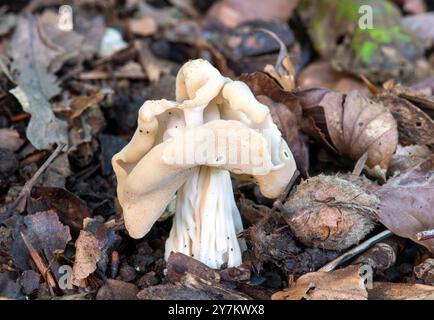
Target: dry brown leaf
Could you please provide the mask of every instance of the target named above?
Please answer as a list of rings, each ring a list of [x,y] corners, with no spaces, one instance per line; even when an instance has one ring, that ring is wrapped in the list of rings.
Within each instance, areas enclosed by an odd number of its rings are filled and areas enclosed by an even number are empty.
[[[409,101],[411,99],[416,99],[416,96],[405,95],[410,98],[409,99],[405,99],[390,93],[386,93],[385,95],[381,95],[380,99],[393,115],[397,121],[399,133],[399,140],[402,145],[417,144],[421,145],[434,143],[434,121],[426,113]]]
[[[229,28],[235,27],[241,23],[253,20],[280,20],[284,22],[288,20],[298,3],[298,0],[271,0],[267,1],[255,0],[244,1],[230,0],[222,0],[217,2],[209,9],[205,18],[205,22],[208,24],[221,24]]]
[[[153,17],[149,16],[143,16],[143,17],[135,19],[130,19],[129,21],[129,25],[131,32],[137,35],[144,36],[149,36],[154,34],[157,30],[157,25]]]
[[[73,266],[72,283],[77,286],[85,286],[85,279],[98,268],[102,273],[106,271],[109,260],[109,256],[114,246],[118,243],[119,239],[115,232],[107,227],[104,223],[96,219],[86,218],[84,221],[84,230],[81,230],[78,238],[75,244],[76,250],[75,260]]]
[[[331,272],[316,272],[308,273],[302,276],[288,289],[273,294],[272,299],[275,300],[367,300],[368,294],[359,273],[359,266],[350,266],[343,269],[339,269]]]
[[[1,128],[0,131],[0,148],[8,149],[12,151],[16,151],[17,150],[23,145],[24,141],[24,140],[20,138],[19,134],[15,129]]]
[[[392,115],[382,104],[366,98],[354,91],[345,95],[325,89],[308,89],[295,92],[302,106],[305,119],[303,123],[303,130],[312,136],[321,141],[341,155],[345,155],[354,160],[358,160],[366,151],[368,155],[366,166],[370,173],[384,180],[389,164],[390,159],[396,148],[398,141],[398,134],[396,122]]]
[[[402,172],[409,168],[413,167],[428,157],[432,152],[427,146],[423,145],[414,145],[404,146],[398,145],[396,151],[392,157],[390,163],[389,171],[390,171],[392,175]]]
[[[377,211],[378,218],[386,227],[399,236],[408,238],[424,246],[434,253],[434,239],[418,241],[415,235],[419,232],[432,229],[434,228],[434,212],[432,208],[434,201],[434,154],[414,167],[407,170],[398,176],[391,179],[376,192],[380,198],[381,202]]]
[[[102,254],[101,252],[102,248],[97,238],[91,233],[87,231],[82,230],[75,244],[76,248],[75,260],[73,268],[72,283],[77,286],[81,286],[84,279],[85,279],[96,270],[98,261],[100,260]]]
[[[136,300],[139,290],[137,286],[131,283],[126,282],[112,279],[108,279],[106,283],[100,288],[96,296],[96,300]]]
[[[57,213],[61,222],[70,227],[72,232],[77,233],[83,228],[83,220],[91,215],[84,201],[65,189],[50,187],[36,187],[32,189],[31,199],[27,203],[27,212],[33,212],[37,209],[51,210]]]
[[[68,226],[64,226],[60,221],[58,216],[54,211],[48,210],[50,211],[40,212],[24,217],[24,223],[26,227],[26,235],[29,240],[36,249],[44,253],[45,257],[50,261],[54,258],[56,253],[63,252],[67,244],[71,239],[70,231]]]
[[[274,121],[278,127],[291,150],[297,163],[297,167],[302,174],[306,175],[309,165],[309,157],[308,146],[300,130],[302,119],[302,111],[301,106],[297,98],[293,93],[283,90],[273,79],[263,72],[256,72],[251,74],[244,74],[239,77],[239,80],[245,82],[250,88],[258,100],[268,106]]]
[[[373,282],[373,289],[368,290],[369,300],[434,300],[434,287],[432,286],[418,284],[404,283],[395,283]]]
[[[358,90],[359,93],[364,96],[369,96],[369,91],[361,81],[351,76],[333,69],[329,62],[323,60],[319,60],[309,64],[297,76],[297,85],[303,89],[316,88],[326,88],[343,93],[347,93],[353,90]]]

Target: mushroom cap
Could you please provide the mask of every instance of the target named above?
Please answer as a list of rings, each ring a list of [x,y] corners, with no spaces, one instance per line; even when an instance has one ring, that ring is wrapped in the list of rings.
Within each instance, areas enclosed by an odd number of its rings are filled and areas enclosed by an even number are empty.
[[[219,71],[207,61],[202,59],[198,59],[194,60],[190,60],[182,66],[177,75],[176,82],[176,100],[181,102],[179,108],[205,108],[209,103],[213,99],[219,94],[225,82],[225,78],[221,75]]]
[[[146,101],[139,110],[138,127],[130,143],[112,158],[112,163],[118,182],[117,190],[119,202],[123,209],[125,225],[132,238],[142,238],[160,216],[176,192],[200,166],[209,166],[228,171],[237,175],[247,175],[258,184],[264,196],[272,198],[279,196],[290,180],[296,169],[294,157],[273,121],[267,106],[258,102],[245,83],[224,78],[208,61],[200,59],[187,62],[179,71],[176,81],[176,101],[163,100]],[[196,192],[209,192],[201,189]]]
[[[122,195],[119,199],[123,209],[125,225],[131,237],[140,238],[146,234],[161,215],[175,193],[193,173],[195,168],[199,166],[210,166],[240,174],[248,174],[253,176],[257,181],[261,190],[266,194],[274,196],[282,192],[293,173],[293,165],[288,159],[288,166],[274,171],[266,139],[259,133],[238,121],[224,120],[215,120],[198,127],[190,129],[157,145],[141,158],[131,171],[122,185],[118,190],[118,195]],[[178,156],[189,155],[190,150],[202,150],[193,157],[186,159]],[[245,155],[245,149],[253,155],[247,159]],[[207,137],[215,138],[207,141]],[[281,150],[286,150],[284,144]]]

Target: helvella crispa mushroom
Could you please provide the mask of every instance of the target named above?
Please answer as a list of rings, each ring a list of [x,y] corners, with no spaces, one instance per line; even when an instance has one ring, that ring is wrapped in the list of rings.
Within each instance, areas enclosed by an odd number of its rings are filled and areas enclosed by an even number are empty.
[[[132,238],[143,238],[162,214],[176,193],[176,210],[171,231],[166,243],[165,255],[166,259],[173,250],[193,257],[213,268],[218,268],[226,263],[228,267],[239,266],[242,262],[243,241],[236,236],[243,230],[241,217],[234,198],[230,173],[239,176],[248,177],[258,185],[261,192],[266,197],[275,198],[284,190],[297,168],[291,152],[272,119],[268,107],[258,102],[246,84],[223,77],[209,62],[200,59],[187,62],[179,71],[176,81],[176,101],[160,100],[146,101],[139,111],[138,126],[132,140],[111,159],[118,183],[117,189],[118,199],[123,211],[125,227]]]

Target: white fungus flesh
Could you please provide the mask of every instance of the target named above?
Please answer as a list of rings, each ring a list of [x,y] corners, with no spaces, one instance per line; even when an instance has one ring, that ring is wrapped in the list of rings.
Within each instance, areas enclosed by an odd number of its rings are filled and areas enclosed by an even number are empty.
[[[118,180],[117,194],[123,213],[126,228],[132,238],[140,238],[146,235],[176,194],[176,210],[171,231],[166,243],[165,258],[172,252],[180,252],[195,258],[213,268],[220,268],[223,264],[233,268],[242,264],[242,255],[245,245],[240,235],[243,228],[240,214],[236,205],[232,188],[231,174],[248,174],[258,185],[265,197],[276,198],[284,189],[297,168],[291,152],[272,119],[268,107],[260,103],[244,83],[223,77],[209,62],[199,59],[187,62],[179,71],[176,83],[176,101],[160,100],[145,102],[139,111],[138,128],[128,145],[113,157],[112,164]]]

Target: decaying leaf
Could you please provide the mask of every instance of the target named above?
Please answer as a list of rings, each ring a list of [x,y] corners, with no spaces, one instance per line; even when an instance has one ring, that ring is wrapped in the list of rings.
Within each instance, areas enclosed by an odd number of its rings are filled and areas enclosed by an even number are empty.
[[[318,272],[308,273],[302,276],[290,287],[283,291],[273,294],[272,299],[275,300],[367,300],[368,296],[368,292],[365,288],[363,281],[359,273],[360,266],[350,266],[343,269],[339,269],[331,272]]]
[[[369,300],[434,300],[434,287],[432,286],[418,284],[404,283],[396,283],[374,282],[373,285],[373,289],[368,290]]]
[[[366,96],[369,96],[369,91],[363,83],[358,79],[343,72],[336,71],[330,64],[330,63],[324,60],[319,60],[311,63],[302,70],[297,76],[297,83],[299,87],[303,89],[316,88],[326,88],[343,93],[347,93],[354,90],[358,90],[359,94]]]
[[[56,253],[63,252],[67,244],[71,239],[70,231],[68,226],[64,226],[59,220],[58,215],[52,211],[45,211],[26,216],[24,219],[24,223],[26,227],[26,236],[28,239],[36,249],[44,253],[45,257],[50,261],[54,258]]]
[[[205,19],[208,24],[220,24],[227,27],[235,27],[243,22],[259,19],[264,20],[276,20],[287,21],[293,11],[297,5],[299,1],[273,0],[266,2],[255,0],[246,1],[225,0],[223,1],[219,1],[212,6],[208,12]]]
[[[63,52],[53,48],[44,43],[38,31],[39,30],[35,16],[28,16],[19,18],[14,35],[10,44],[10,55],[13,60],[11,67],[14,79],[19,86],[10,91],[18,100],[25,111],[31,114],[31,119],[26,130],[26,134],[30,142],[38,149],[50,149],[52,144],[68,143],[67,130],[67,123],[57,118],[52,111],[49,99],[60,93],[56,77],[52,73],[51,62],[61,56]]]
[[[83,220],[91,216],[88,208],[84,202],[79,198],[77,196],[66,190],[61,188],[47,187],[35,187],[32,191],[31,198],[27,205],[27,211],[31,213],[39,210],[51,210],[57,213],[61,222],[70,227],[73,233],[78,233],[83,227]]]
[[[139,290],[137,286],[133,284],[118,280],[108,279],[107,281],[99,290],[96,297],[96,300],[137,300],[137,294]]]
[[[417,144],[421,145],[434,143],[434,120],[427,115],[426,113],[409,101],[409,99],[416,99],[417,96],[405,95],[408,99],[403,98],[391,93],[380,95],[380,100],[390,111],[397,121],[399,133],[399,141],[402,145]]]
[[[408,238],[426,247],[432,252],[434,252],[434,239],[418,241],[415,235],[419,232],[432,229],[434,228],[434,213],[431,206],[434,202],[434,154],[416,166],[405,171],[398,176],[391,179],[376,192],[380,198],[381,202],[377,211],[378,218],[380,222],[397,235]]]
[[[82,286],[82,281],[88,277],[92,273],[96,270],[97,264],[101,257],[101,246],[99,242],[93,234],[89,232],[82,230],[78,238],[75,243],[76,249],[75,260],[73,268],[73,278],[72,283],[77,286]]]
[[[20,138],[19,134],[16,130],[12,129],[11,129],[4,128],[0,129],[0,148],[8,149],[12,151],[16,151],[17,150],[23,145],[24,141],[24,140]]]
[[[131,30],[131,32],[140,36],[149,36],[153,34],[157,31],[157,24],[154,19],[150,16],[142,16],[144,17],[129,20],[129,26]]]
[[[305,119],[303,123],[303,130],[337,152],[357,161],[363,154],[368,153],[366,165],[370,173],[385,180],[385,175],[388,168],[390,159],[396,148],[398,141],[398,134],[396,122],[392,115],[382,104],[366,98],[354,91],[347,94],[343,94],[325,89],[308,89],[295,92],[302,106]]]
[[[421,145],[414,145],[404,146],[398,145],[396,151],[392,157],[390,163],[389,171],[393,174],[395,173],[402,172],[416,165],[428,157],[432,152],[427,146]]]
[[[77,286],[85,286],[84,280],[98,268],[103,272],[106,270],[109,259],[109,254],[118,241],[118,237],[113,230],[108,229],[103,223],[95,219],[87,218],[84,222],[84,230],[81,230],[78,238],[75,244],[76,248],[76,254],[75,261],[73,266],[72,283]]]

